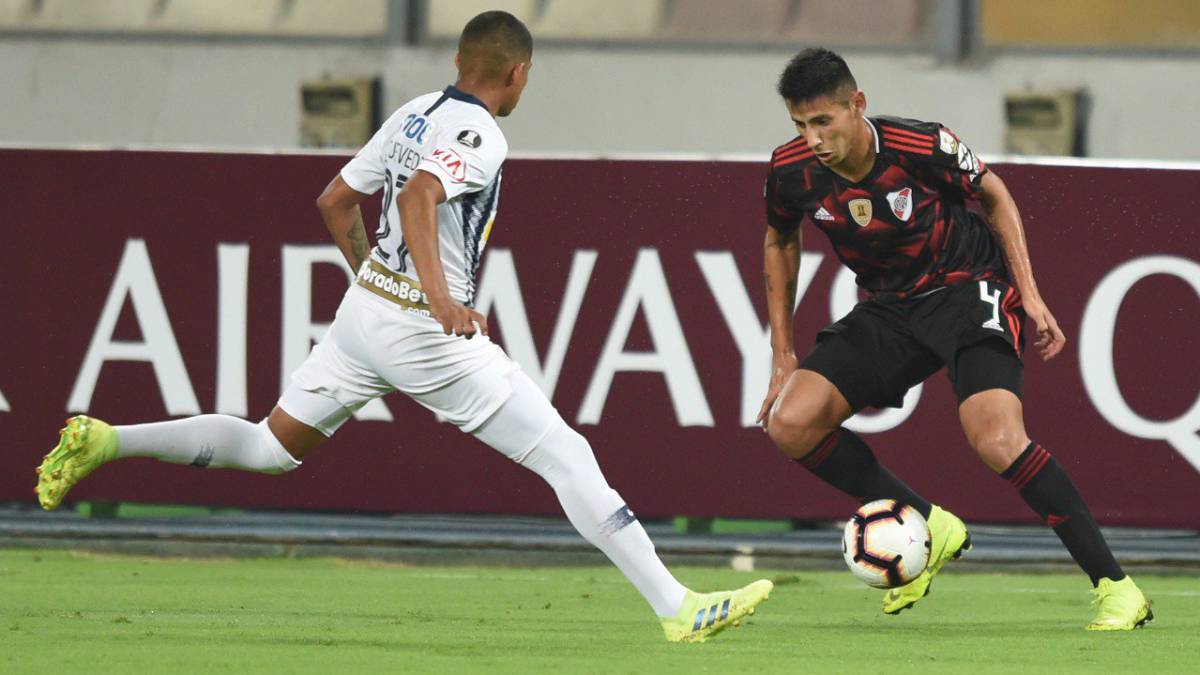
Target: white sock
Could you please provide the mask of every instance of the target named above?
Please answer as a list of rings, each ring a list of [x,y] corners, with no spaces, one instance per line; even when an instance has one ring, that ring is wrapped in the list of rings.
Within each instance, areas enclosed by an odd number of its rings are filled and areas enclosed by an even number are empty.
[[[640,523],[617,492],[608,485],[586,440],[563,422],[553,431],[520,461],[522,465],[540,474],[553,488],[569,520],[583,537],[603,552],[637,589],[660,617],[676,617],[680,611],[687,589],[677,581],[657,556],[654,545]]]
[[[215,468],[231,468],[264,473],[278,474],[293,470],[302,464],[290,455],[270,430],[265,419],[257,425],[232,416],[211,414],[172,421],[114,427],[119,437],[117,457],[150,457],[173,463]]]

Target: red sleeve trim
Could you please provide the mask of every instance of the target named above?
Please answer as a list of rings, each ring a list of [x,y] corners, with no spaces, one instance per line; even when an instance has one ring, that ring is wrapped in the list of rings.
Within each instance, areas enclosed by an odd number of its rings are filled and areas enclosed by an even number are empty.
[[[806,154],[810,155],[814,153],[806,147],[802,147],[785,153],[780,153],[773,158],[773,162],[777,163],[780,161]]]
[[[885,138],[884,146],[889,148],[927,156],[932,156],[933,152],[932,147],[926,148],[903,144],[897,141],[893,141]]]
[[[807,142],[805,138],[800,138],[775,149],[773,156],[781,155],[790,151],[801,149],[807,146]]]
[[[791,156],[781,161],[778,161],[772,164],[772,168],[776,168],[798,162],[813,157],[814,153],[810,150],[799,154]]]
[[[896,127],[880,125],[884,133],[917,141],[933,143],[935,139],[932,135],[912,131]]]

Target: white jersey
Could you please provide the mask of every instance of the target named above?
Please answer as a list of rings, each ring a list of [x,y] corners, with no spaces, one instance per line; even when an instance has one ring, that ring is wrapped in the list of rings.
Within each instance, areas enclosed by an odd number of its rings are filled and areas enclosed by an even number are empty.
[[[471,306],[476,293],[476,276],[498,204],[502,165],[507,153],[507,141],[487,108],[480,100],[450,85],[444,91],[430,93],[416,98],[399,108],[341,171],[341,178],[354,190],[370,195],[383,188],[383,201],[373,257],[388,268],[418,280],[394,198],[417,169],[435,175],[444,188],[447,200],[436,207],[441,260],[450,294],[455,300]]]

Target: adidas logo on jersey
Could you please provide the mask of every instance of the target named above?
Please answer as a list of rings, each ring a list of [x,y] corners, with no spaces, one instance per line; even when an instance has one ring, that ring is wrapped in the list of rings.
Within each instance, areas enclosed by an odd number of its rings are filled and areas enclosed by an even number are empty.
[[[818,220],[827,221],[832,221],[836,219],[822,206],[818,209],[814,215],[814,219]]]

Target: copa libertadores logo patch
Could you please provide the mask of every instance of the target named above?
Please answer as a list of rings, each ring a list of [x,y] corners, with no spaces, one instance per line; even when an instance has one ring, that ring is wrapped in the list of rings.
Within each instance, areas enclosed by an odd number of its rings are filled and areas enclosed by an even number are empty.
[[[461,132],[457,137],[457,141],[465,146],[475,149],[479,148],[482,143],[482,136],[477,132],[469,129]]]

